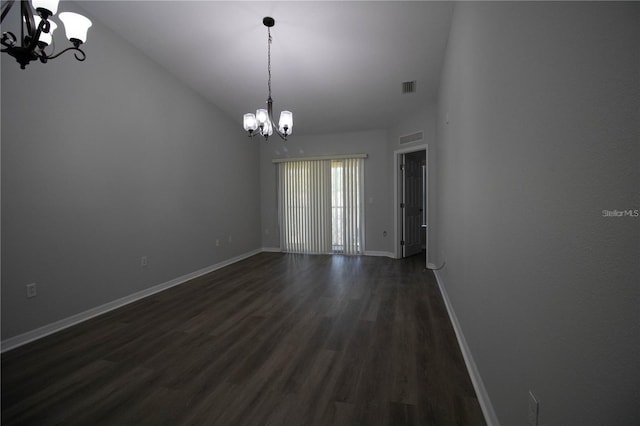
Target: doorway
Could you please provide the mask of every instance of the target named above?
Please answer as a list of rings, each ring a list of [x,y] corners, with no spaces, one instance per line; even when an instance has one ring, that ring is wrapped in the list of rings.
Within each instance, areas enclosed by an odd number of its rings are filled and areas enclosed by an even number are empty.
[[[428,172],[427,147],[424,145],[395,152],[396,202],[396,255],[398,259],[423,254],[425,266],[427,262],[428,234]]]

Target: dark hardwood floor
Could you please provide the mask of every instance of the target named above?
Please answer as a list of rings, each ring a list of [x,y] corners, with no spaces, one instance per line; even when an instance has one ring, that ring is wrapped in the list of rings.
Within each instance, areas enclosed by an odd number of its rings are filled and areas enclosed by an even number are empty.
[[[52,425],[57,424],[126,424],[313,425],[479,425],[485,423],[433,274],[424,270],[422,257],[399,260],[375,257],[313,256],[272,253],[263,253],[11,351],[2,354],[2,424]]]

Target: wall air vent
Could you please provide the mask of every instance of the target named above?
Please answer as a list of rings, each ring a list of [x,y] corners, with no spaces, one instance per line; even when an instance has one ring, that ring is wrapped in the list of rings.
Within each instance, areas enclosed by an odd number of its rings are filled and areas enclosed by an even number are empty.
[[[402,83],[402,94],[415,93],[416,91],[416,82],[415,80],[413,81],[407,81]]]
[[[419,131],[408,135],[400,136],[399,139],[399,144],[401,145],[415,142],[422,141],[423,139],[423,131]]]

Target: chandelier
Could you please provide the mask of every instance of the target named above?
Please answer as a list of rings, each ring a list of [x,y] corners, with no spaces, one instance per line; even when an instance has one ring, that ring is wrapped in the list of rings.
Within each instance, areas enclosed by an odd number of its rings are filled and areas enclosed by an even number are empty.
[[[250,138],[259,133],[267,140],[275,131],[283,140],[287,141],[287,136],[292,133],[293,121],[293,114],[289,111],[282,111],[280,115],[278,127],[274,124],[272,116],[273,103],[271,95],[271,49],[272,39],[270,30],[275,24],[275,20],[270,17],[263,17],[263,24],[267,27],[268,33],[268,90],[267,109],[258,109],[255,114],[251,113],[244,114],[243,124],[246,132],[247,130]]]
[[[71,12],[64,12],[59,14],[59,18],[64,24],[66,36],[73,45],[56,54],[44,52],[53,40],[52,35],[58,24],[48,19],[57,12],[59,0],[32,0],[33,10],[27,0],[21,0],[21,14],[20,31],[22,36],[18,39],[11,31],[3,32],[0,42],[4,47],[1,52],[6,53],[15,58],[23,70],[32,61],[39,60],[44,64],[50,59],[54,59],[66,52],[71,50],[76,51],[75,56],[78,61],[84,61],[86,57],[85,53],[79,47],[86,39],[88,28],[93,24],[89,19],[79,14]],[[6,16],[16,0],[8,0],[2,5],[0,22],[3,22]]]

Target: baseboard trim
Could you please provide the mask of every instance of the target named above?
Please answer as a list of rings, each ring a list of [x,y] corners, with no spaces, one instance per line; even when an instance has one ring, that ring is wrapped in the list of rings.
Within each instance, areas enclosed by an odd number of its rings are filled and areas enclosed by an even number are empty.
[[[366,251],[365,250],[364,255],[368,256],[372,256],[385,257],[395,258],[395,256],[393,253],[385,251]]]
[[[386,257],[395,258],[394,254],[390,252],[384,251],[366,251],[362,254],[366,256],[371,256]],[[264,252],[276,252],[281,253],[283,252],[281,248],[277,247],[263,247],[262,250]],[[335,254],[333,253],[324,253],[327,254]]]
[[[446,307],[447,311],[455,332],[457,340],[459,345],[473,385],[486,422],[488,426],[500,426],[499,422],[479,372],[473,358],[461,328],[449,299],[441,277],[438,271],[434,271],[435,277]]]
[[[275,252],[279,253],[282,252],[282,249],[278,247],[262,247],[261,251],[264,252]]]
[[[102,305],[38,328],[16,336],[0,341],[0,351],[2,353],[42,338],[67,328],[108,312],[170,288],[184,283],[198,277],[222,268],[250,257],[267,250],[263,249],[257,249],[198,270],[132,294]]]

